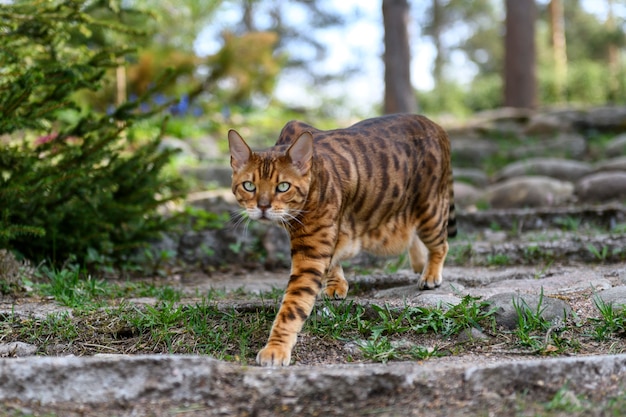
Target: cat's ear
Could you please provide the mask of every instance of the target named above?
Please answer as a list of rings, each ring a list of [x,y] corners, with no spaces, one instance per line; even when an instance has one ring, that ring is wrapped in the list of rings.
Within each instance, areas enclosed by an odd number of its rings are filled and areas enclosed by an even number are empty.
[[[287,150],[287,154],[291,160],[292,163],[301,175],[304,175],[310,169],[313,152],[313,138],[311,132],[303,132]]]
[[[243,139],[235,130],[231,129],[228,133],[228,137],[230,153],[231,157],[231,165],[234,171],[238,171],[246,165],[250,158],[252,151]]]

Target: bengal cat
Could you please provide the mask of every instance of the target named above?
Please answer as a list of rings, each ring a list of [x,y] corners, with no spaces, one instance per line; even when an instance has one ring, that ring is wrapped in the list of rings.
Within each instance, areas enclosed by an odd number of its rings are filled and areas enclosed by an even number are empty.
[[[232,190],[248,218],[281,224],[290,235],[292,264],[289,281],[266,346],[257,354],[257,362],[264,366],[288,366],[298,333],[311,312],[318,294],[322,290],[327,297],[342,299],[347,295],[348,285],[343,273],[341,261],[354,256],[362,250],[379,255],[398,255],[408,249],[412,270],[420,274],[419,289],[431,289],[441,285],[443,264],[448,250],[447,237],[456,235],[449,138],[442,128],[422,115],[398,114],[364,120],[344,129],[323,131],[298,121],[287,122],[273,148],[253,152],[236,130],[230,130],[228,135],[233,173]]]

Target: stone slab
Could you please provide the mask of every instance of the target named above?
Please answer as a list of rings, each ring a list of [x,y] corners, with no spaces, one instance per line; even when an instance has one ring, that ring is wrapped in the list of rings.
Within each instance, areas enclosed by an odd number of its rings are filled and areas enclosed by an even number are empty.
[[[273,408],[301,404],[300,412],[305,415],[313,411],[306,408],[312,398],[323,398],[325,403],[333,405],[338,413],[351,411],[373,399],[392,410],[396,399],[419,406],[439,397],[453,401],[489,395],[505,396],[515,392],[545,396],[556,392],[564,387],[577,394],[589,393],[606,383],[626,384],[626,355],[611,355],[486,363],[479,359],[474,363],[459,364],[433,361],[308,367],[266,368],[248,367],[199,356],[148,355],[141,356],[107,355],[99,357],[56,357],[21,359],[0,359],[0,401],[16,401],[41,404],[131,404],[137,402],[158,402],[164,398],[180,402],[199,402],[214,406],[223,416],[233,412],[264,410],[260,415],[270,415]]]

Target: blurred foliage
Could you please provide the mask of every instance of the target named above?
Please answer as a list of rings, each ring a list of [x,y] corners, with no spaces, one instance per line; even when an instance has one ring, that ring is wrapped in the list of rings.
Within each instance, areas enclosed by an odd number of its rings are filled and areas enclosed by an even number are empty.
[[[126,24],[126,15],[135,17],[141,12],[124,8],[122,1],[57,0],[44,2],[18,1],[0,8],[0,69],[0,139],[4,145],[0,149],[0,247],[9,249],[31,260],[49,260],[53,263],[60,263],[73,256],[82,261],[90,251],[118,260],[167,229],[171,222],[156,211],[166,202],[181,195],[180,180],[164,176],[161,169],[169,162],[171,152],[159,150],[160,138],[156,135],[141,143],[128,144],[124,134],[136,121],[153,116],[159,109],[140,111],[141,105],[170,80],[166,77],[159,80],[143,95],[112,109],[107,113],[81,108],[76,100],[75,92],[100,89],[107,70],[128,57],[134,49],[133,41],[147,35],[140,26]],[[97,33],[99,40],[91,44],[90,36]]]
[[[625,23],[623,17],[613,16],[613,21],[603,19],[585,8],[579,0],[563,0],[568,67],[564,96],[559,95],[553,59],[549,21],[549,1],[539,1],[536,32],[538,89],[540,106],[569,103],[586,105],[626,104],[626,66],[623,56],[626,45]],[[503,36],[503,11],[502,2],[495,0],[473,1],[445,1],[438,20],[434,21],[432,4],[422,18],[423,33],[433,39],[438,36],[443,40],[439,53],[446,67],[452,66],[452,55],[461,51],[469,61],[468,71],[473,66],[476,73],[469,83],[465,84],[446,78],[439,80],[432,91],[419,91],[417,95],[422,111],[428,113],[448,113],[460,116],[468,116],[475,112],[502,106]],[[609,60],[611,47],[623,55],[612,69]],[[618,3],[624,4],[623,0],[613,1],[613,8]]]
[[[223,34],[224,45],[217,53],[207,58],[206,62],[211,69],[211,73],[207,80],[208,85],[215,85],[221,80],[228,80],[231,85],[224,88],[225,92],[220,96],[227,102],[241,103],[248,102],[255,93],[264,96],[270,96],[273,92],[275,84],[284,60],[275,56],[273,52],[278,41],[278,34],[271,32],[249,32],[239,36],[227,32]]]

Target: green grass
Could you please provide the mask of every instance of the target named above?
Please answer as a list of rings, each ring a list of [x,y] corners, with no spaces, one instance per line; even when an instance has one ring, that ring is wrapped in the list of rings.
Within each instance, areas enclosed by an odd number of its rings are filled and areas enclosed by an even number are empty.
[[[269,329],[275,312],[263,311],[243,315],[234,310],[228,311],[220,310],[206,299],[194,305],[176,305],[166,302],[143,308],[133,306],[121,312],[121,318],[132,331],[140,335],[141,342],[148,351],[155,352],[205,354],[222,359],[236,361],[245,361],[256,353],[251,350],[250,340],[257,339]]]
[[[365,358],[375,362],[380,362],[385,363],[390,360],[396,359],[400,357],[398,350],[393,346],[386,336],[373,335],[368,339],[360,342],[359,346]]]
[[[23,337],[24,335],[29,342],[33,342],[50,337],[66,342],[72,342],[79,336],[79,330],[68,313],[55,313],[48,315],[42,319],[29,319],[31,322],[26,321],[26,325],[21,328]],[[31,323],[32,326],[27,325]]]
[[[0,326],[7,341],[18,340],[39,346],[39,354],[47,354],[55,346],[60,346],[60,351],[84,354],[120,352],[129,353],[182,353],[203,354],[227,360],[253,364],[255,354],[264,344],[276,312],[276,306],[283,291],[273,290],[260,295],[263,307],[243,311],[219,309],[214,300],[215,294],[207,294],[201,301],[191,304],[179,303],[176,291],[167,287],[153,287],[140,285],[120,287],[100,281],[75,281],[75,271],[54,275],[56,281],[41,286],[41,290],[47,291],[66,305],[77,306],[72,313],[54,313],[42,318],[21,318],[11,315],[0,317]],[[395,359],[422,359],[443,354],[434,343],[421,343],[415,338],[425,335],[447,338],[471,327],[492,326],[490,319],[492,312],[485,309],[485,304],[467,296],[460,304],[446,309],[414,307],[392,308],[387,305],[370,305],[366,307],[351,301],[323,301],[317,304],[312,315],[306,323],[303,332],[326,341],[357,341],[365,359],[383,362]],[[127,296],[147,293],[159,295],[161,299],[154,305],[137,305],[111,298],[121,293]],[[220,292],[218,296],[233,297]],[[74,283],[76,287],[68,288],[69,283]]]
[[[552,399],[546,403],[543,408],[547,411],[561,411],[569,413],[584,411],[585,400],[584,396],[575,394],[566,387],[568,386],[564,386],[556,392]]]
[[[114,282],[96,279],[77,267],[71,266],[61,270],[40,268],[38,282],[28,284],[33,290],[31,294],[54,298],[59,304],[71,308],[73,313],[52,313],[43,317],[23,317],[12,314],[0,315],[0,331],[4,341],[22,341],[38,345],[40,354],[73,353],[83,355],[98,353],[179,353],[208,355],[226,360],[252,364],[257,351],[264,345],[284,289],[275,288],[260,294],[252,294],[241,288],[231,291],[214,289],[202,294],[193,294],[195,301],[189,302],[181,290],[172,286],[140,281]],[[361,304],[356,300],[322,300],[317,303],[302,332],[323,345],[336,346],[343,343],[355,342],[364,360],[383,362],[394,360],[421,360],[436,356],[455,354],[491,344],[489,340],[479,344],[456,342],[456,336],[470,329],[479,329],[495,342],[508,344],[509,348],[522,347],[525,352],[541,355],[578,352],[580,344],[593,341],[612,345],[604,351],[622,352],[621,338],[626,332],[626,312],[595,298],[598,316],[581,323],[569,319],[563,323],[552,323],[543,318],[543,298],[536,307],[515,300],[519,326],[513,331],[503,332],[496,328],[493,307],[478,298],[466,296],[458,304],[433,307],[405,306],[400,307],[387,304]],[[228,309],[218,308],[217,300],[239,300],[254,301],[249,308]],[[131,298],[153,297],[155,304],[130,303]]]
[[[76,354],[91,354],[101,352],[203,354],[230,361],[252,364],[257,351],[263,346],[275,315],[281,292],[273,290],[264,294],[262,306],[242,310],[218,308],[213,294],[208,294],[199,301],[189,304],[164,299],[153,305],[137,305],[122,301],[103,307],[98,303],[90,303],[91,308],[74,309],[73,314],[56,313],[40,318],[21,318],[14,315],[0,316],[0,328],[6,341],[22,341],[40,346],[40,354],[47,354],[53,346],[61,346],[61,352],[72,352]],[[509,342],[541,355],[576,351],[576,339],[571,340],[561,335],[564,325],[549,322],[541,316],[544,310],[543,301],[532,307],[521,301],[514,302],[518,315],[518,328],[510,332],[501,332],[496,328],[494,316],[495,311],[489,304],[474,297],[466,296],[456,305],[433,307],[406,306],[398,308],[385,304],[360,305],[353,300],[335,301],[327,300],[319,302],[304,327],[303,334],[312,336],[323,343],[356,342],[364,360],[383,362],[394,360],[421,360],[436,356],[447,355],[466,350],[465,345],[454,342],[454,336],[475,327],[499,341],[512,337]],[[624,333],[626,326],[626,313],[596,300],[600,316],[587,322],[585,333],[577,337],[600,341],[613,341]],[[220,292],[219,296],[233,297]]]
[[[395,359],[419,360],[444,354],[437,346],[427,346],[417,343],[416,336],[422,335],[437,336],[442,340],[458,334],[470,328],[494,328],[493,315],[495,311],[486,303],[467,295],[458,305],[443,307],[413,307],[393,308],[388,305],[370,305],[366,308],[351,301],[334,302],[326,300],[314,310],[312,316],[304,327],[304,331],[322,338],[327,338],[345,341],[356,340],[365,359],[382,362]]]
[[[487,257],[487,264],[490,266],[505,266],[510,264],[510,260],[507,254],[497,253],[495,254],[489,254]]]
[[[543,317],[543,313],[545,309],[543,305],[543,290],[540,299],[535,308],[530,307],[523,298],[513,299],[513,305],[516,311],[518,320],[517,327],[514,332],[518,339],[518,343],[522,346],[538,352],[545,350],[547,343],[545,339],[545,334],[551,326],[550,322]]]
[[[565,217],[555,219],[555,223],[560,226],[563,231],[578,231],[581,225],[582,219],[578,217],[567,216]]]
[[[569,348],[575,351],[579,348],[580,343],[576,340],[573,340],[563,337],[561,333],[566,327],[565,311],[563,319],[559,319],[550,321],[544,318],[545,306],[543,302],[544,298],[544,293],[542,288],[537,306],[531,308],[523,298],[513,299],[513,305],[517,313],[518,321],[517,327],[513,332],[517,339],[517,343],[521,346],[542,355],[560,353]]]
[[[594,246],[595,245],[589,244],[588,243],[587,248],[592,254],[593,254],[597,261],[602,262],[606,260],[609,255],[609,249],[607,246],[603,246],[603,247],[599,249]]]
[[[314,335],[322,337],[326,337],[339,340],[350,337],[350,335],[363,335],[369,332],[370,323],[365,317],[365,307],[356,304],[352,301],[344,300],[337,302],[331,300],[325,299],[322,304],[314,309],[310,317],[305,324],[304,331],[309,332]]]
[[[45,267],[40,268],[38,276],[41,282],[33,283],[35,291],[41,295],[53,297],[59,304],[76,309],[91,309],[105,306],[113,300],[121,298],[153,297],[161,301],[179,301],[183,295],[182,291],[170,286],[161,286],[140,281],[112,282],[94,278],[75,265],[71,265],[63,269],[58,270]]]
[[[618,335],[623,336],[626,332],[626,313],[625,309],[626,305],[621,305],[618,309],[611,303],[606,303],[601,298],[596,295],[593,296],[594,303],[600,314],[600,318],[593,318],[591,321],[595,323],[593,337],[594,335],[595,340],[602,341],[608,340],[612,337]]]

